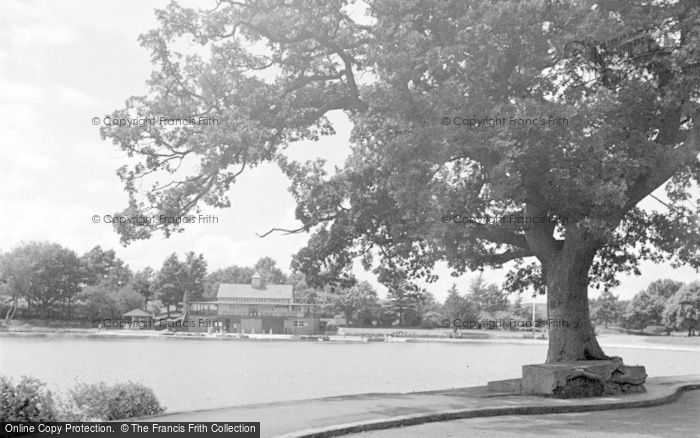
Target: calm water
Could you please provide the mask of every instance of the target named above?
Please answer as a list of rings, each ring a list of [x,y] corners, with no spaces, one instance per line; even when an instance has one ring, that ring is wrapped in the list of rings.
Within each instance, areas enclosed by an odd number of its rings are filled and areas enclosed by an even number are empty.
[[[132,380],[150,386],[169,411],[176,411],[367,392],[402,392],[482,385],[491,380],[519,377],[522,364],[543,362],[546,355],[546,345],[443,343],[401,343],[335,344],[331,343],[223,341],[164,339],[123,340],[25,337],[21,338],[0,337],[0,374],[12,376],[30,375],[46,381],[53,390],[66,390],[78,382],[112,382]],[[622,356],[628,364],[645,364],[649,376],[691,374],[700,369],[700,353],[689,352],[607,348],[606,353]]]

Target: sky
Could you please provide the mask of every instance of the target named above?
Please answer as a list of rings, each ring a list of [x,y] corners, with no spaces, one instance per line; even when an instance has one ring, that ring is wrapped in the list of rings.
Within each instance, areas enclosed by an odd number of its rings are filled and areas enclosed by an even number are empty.
[[[102,216],[124,209],[128,199],[115,170],[125,162],[125,154],[110,142],[101,140],[98,128],[90,120],[122,107],[129,96],[144,94],[147,90],[145,82],[152,70],[148,52],[137,43],[137,35],[157,26],[153,9],[166,6],[166,0],[103,2],[77,0],[66,2],[28,0],[22,1],[4,0],[0,14],[0,121],[0,251],[8,251],[20,243],[35,240],[56,242],[81,254],[97,245],[112,249],[135,270],[149,265],[157,269],[171,252],[182,254],[192,250],[205,255],[210,271],[235,264],[249,266],[265,255],[271,257],[287,272],[292,255],[305,245],[308,235],[271,235],[262,239],[256,235],[275,227],[287,228],[299,225],[294,218],[295,203],[288,191],[288,180],[274,164],[266,164],[245,172],[230,190],[232,207],[223,211],[203,206],[202,213],[218,216],[218,224],[190,224],[184,232],[166,239],[159,234],[146,241],[137,241],[124,248],[109,223],[92,223],[92,215]],[[289,146],[288,155],[293,159],[304,160],[322,157],[331,165],[341,165],[349,152],[350,123],[341,112],[329,115],[338,133],[317,142],[301,142]],[[653,280],[665,278],[687,281],[699,278],[700,274],[689,268],[674,269],[667,265],[643,263],[641,277],[621,276],[622,285],[613,292],[628,300]],[[436,270],[440,280],[425,287],[442,301],[453,281],[463,293],[477,273],[469,273],[455,279],[444,266]],[[383,296],[386,292],[371,273],[364,272],[359,265],[354,269],[357,276],[374,284]],[[491,270],[484,273],[486,280],[501,284],[506,270]],[[644,207],[663,211],[665,206],[649,198],[641,202]],[[663,191],[655,194],[664,200]],[[208,2],[198,2],[204,8]]]

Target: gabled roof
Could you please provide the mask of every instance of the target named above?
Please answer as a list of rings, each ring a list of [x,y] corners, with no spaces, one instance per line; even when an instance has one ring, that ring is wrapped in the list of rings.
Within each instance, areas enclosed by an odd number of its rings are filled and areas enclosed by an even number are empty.
[[[268,284],[259,289],[255,288],[250,284],[240,284],[220,283],[216,298],[244,298],[277,299],[284,299],[293,300],[293,285],[284,285]]]
[[[151,313],[144,311],[140,309],[135,309],[131,311],[122,315],[122,316],[129,317],[150,317],[154,316]]]

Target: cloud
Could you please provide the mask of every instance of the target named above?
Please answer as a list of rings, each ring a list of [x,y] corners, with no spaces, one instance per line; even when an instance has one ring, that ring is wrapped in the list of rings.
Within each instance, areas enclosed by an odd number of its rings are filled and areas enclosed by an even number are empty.
[[[39,102],[46,94],[42,88],[33,84],[25,82],[11,81],[0,78],[0,101],[7,102]]]
[[[5,32],[9,33],[10,46],[16,48],[42,47],[54,47],[69,44],[77,41],[78,37],[77,33],[66,26],[52,23],[32,23],[19,26],[12,26]]]
[[[59,84],[57,94],[58,102],[61,104],[76,107],[87,107],[95,104],[96,99],[77,89]]]
[[[48,156],[43,152],[24,149],[21,153],[17,153],[17,149],[22,149],[21,145],[17,144],[7,144],[8,148],[3,148],[0,154],[3,163],[2,168],[17,170],[25,172],[25,179],[31,175],[29,172],[45,172],[51,169],[58,162],[52,157]]]
[[[72,249],[84,246],[83,240],[94,240],[94,235],[86,227],[100,228],[96,225],[91,223],[90,218],[94,208],[79,203],[55,201],[46,197],[36,196],[19,203],[14,203],[13,215],[0,216],[0,225],[4,231],[0,235],[0,247],[5,249],[15,246],[22,241],[39,240],[56,241]]]
[[[55,47],[70,44],[78,40],[78,34],[70,24],[70,20],[58,11],[61,6],[57,6],[51,2],[35,2],[13,1],[3,2],[3,16],[0,20],[0,38],[8,51],[17,53],[21,50],[30,48]]]

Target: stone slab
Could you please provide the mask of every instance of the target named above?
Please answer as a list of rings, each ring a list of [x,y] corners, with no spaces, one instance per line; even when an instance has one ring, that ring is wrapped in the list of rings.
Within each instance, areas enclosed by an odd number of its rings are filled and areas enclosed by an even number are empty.
[[[518,394],[521,392],[521,379],[509,379],[496,381],[492,381],[487,383],[487,390],[493,392],[501,393]]]
[[[568,397],[575,396],[567,388],[575,392],[580,391],[583,396],[597,396],[612,388],[639,386],[643,384],[647,376],[643,366],[624,366],[620,358],[614,357],[609,360],[587,361],[577,361],[548,364],[532,364],[523,366],[522,394],[539,395],[562,396]]]
[[[624,366],[620,367],[617,371],[613,373],[610,380],[615,383],[622,384],[633,384],[640,385],[644,383],[647,377],[647,373],[645,371],[645,366]]]

